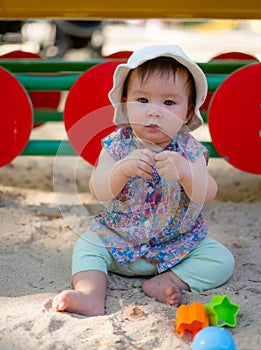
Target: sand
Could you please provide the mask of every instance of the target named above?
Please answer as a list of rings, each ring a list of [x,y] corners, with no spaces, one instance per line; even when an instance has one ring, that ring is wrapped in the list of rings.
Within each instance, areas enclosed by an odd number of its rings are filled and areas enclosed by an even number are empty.
[[[106,305],[106,315],[90,318],[68,313],[55,313],[51,308],[51,303],[54,296],[62,290],[71,288],[70,268],[72,247],[79,234],[85,231],[87,216],[99,210],[99,205],[88,192],[87,182],[93,167],[78,157],[18,157],[10,164],[0,168],[0,235],[1,239],[0,254],[0,350],[71,349],[168,349],[191,349],[191,340],[188,334],[181,340],[175,329],[176,312],[178,308],[162,304],[145,296],[140,287],[142,279],[122,277],[114,274],[108,275],[108,283]],[[260,335],[261,323],[260,319],[261,293],[260,285],[261,187],[261,177],[238,170],[221,159],[213,158],[210,162],[210,170],[218,182],[219,190],[217,197],[206,209],[206,220],[210,228],[210,235],[226,245],[234,253],[236,264],[234,275],[227,283],[219,288],[199,294],[187,292],[182,295],[182,303],[188,305],[195,301],[202,303],[208,303],[213,295],[227,295],[234,304],[240,305],[236,327],[228,329],[236,340],[238,350],[260,350]],[[52,136],[55,129],[46,124],[33,133]]]

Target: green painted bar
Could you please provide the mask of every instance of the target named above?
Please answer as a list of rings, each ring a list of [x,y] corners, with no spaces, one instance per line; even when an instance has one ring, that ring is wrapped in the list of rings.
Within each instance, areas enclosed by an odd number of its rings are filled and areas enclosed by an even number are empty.
[[[54,110],[36,110],[38,109],[34,110],[34,121],[35,123],[52,122],[62,122],[63,120],[63,112],[58,112]]]
[[[215,91],[218,87],[229,75],[218,75],[216,76],[207,76],[208,87],[208,91],[212,91],[211,92]]]
[[[1,59],[0,66],[4,67],[12,72],[21,73],[35,73],[39,72],[43,73],[66,72],[81,72],[85,71],[95,65],[108,61],[108,59],[104,59],[99,59],[84,61],[75,61],[53,60],[19,59]],[[206,74],[228,74],[235,70],[247,65],[252,64],[257,62],[255,61],[236,61],[218,60],[220,61],[204,62],[199,62],[198,64]]]
[[[12,72],[21,73],[47,73],[70,72],[83,72],[96,65],[108,61],[104,59],[100,59],[84,61],[76,61],[54,60],[41,60],[35,59],[31,60],[27,59],[0,59],[0,66],[5,68]]]
[[[240,60],[236,61],[224,60],[217,60],[215,61],[205,62],[201,62],[197,63],[201,68],[204,72],[206,74],[229,74],[238,69],[251,64],[255,64],[258,62],[256,61],[252,61],[244,60],[240,61]]]
[[[15,76],[26,89],[33,91],[65,91],[69,90],[75,81],[79,78],[81,74],[76,74],[60,76],[33,76],[29,75],[15,74]]]
[[[67,140],[63,141],[59,140],[29,140],[28,144],[21,154],[23,156],[77,156],[76,152],[73,149],[70,144]],[[211,142],[201,142],[209,151],[211,157],[220,157],[216,150]]]
[[[74,84],[81,74],[76,74],[60,76],[34,76],[18,74],[15,74],[15,76],[26,89],[30,91],[54,91],[58,90],[58,91],[62,90],[66,91],[70,89],[73,84]],[[230,75],[218,75],[216,76],[207,76],[209,91],[213,91]]]
[[[76,153],[71,146],[69,142],[70,141],[52,140],[29,140],[28,144],[27,145],[21,154],[21,155],[26,156],[59,156],[74,156],[78,155]]]

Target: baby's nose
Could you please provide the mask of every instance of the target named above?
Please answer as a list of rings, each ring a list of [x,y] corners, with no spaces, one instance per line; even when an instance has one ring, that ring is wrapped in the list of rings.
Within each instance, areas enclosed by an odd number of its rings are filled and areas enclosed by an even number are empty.
[[[156,117],[160,117],[162,113],[161,114],[161,110],[159,106],[153,104],[149,104],[148,107],[147,115],[148,114],[150,116]]]

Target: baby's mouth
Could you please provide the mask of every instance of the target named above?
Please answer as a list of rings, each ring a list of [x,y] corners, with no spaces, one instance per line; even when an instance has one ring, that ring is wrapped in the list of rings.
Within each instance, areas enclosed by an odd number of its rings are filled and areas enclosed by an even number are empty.
[[[153,129],[157,129],[158,130],[161,128],[156,124],[150,124],[145,127],[147,127]]]

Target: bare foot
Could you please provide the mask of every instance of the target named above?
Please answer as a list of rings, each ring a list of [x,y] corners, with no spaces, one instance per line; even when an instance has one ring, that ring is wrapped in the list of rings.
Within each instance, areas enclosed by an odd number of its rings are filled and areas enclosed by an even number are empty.
[[[105,311],[105,302],[106,282],[106,278],[105,273],[99,271],[92,270],[88,271],[83,271],[78,273],[73,276],[73,282],[74,290],[66,290],[62,292],[53,299],[52,309],[57,312],[66,311],[71,313],[75,313],[80,314],[86,316],[95,316],[104,315]]]
[[[178,305],[180,300],[181,290],[189,290],[189,286],[181,280],[171,271],[167,271],[154,277],[147,281],[143,282],[142,288],[146,295],[155,299],[160,302],[171,305],[176,306]]]
[[[53,301],[52,308],[54,311],[59,312],[65,311],[67,312],[80,314],[86,316],[95,316],[104,315],[105,311],[104,305],[99,301],[101,300],[95,297],[96,296],[91,296],[80,291],[70,290],[65,290],[56,296]]]

